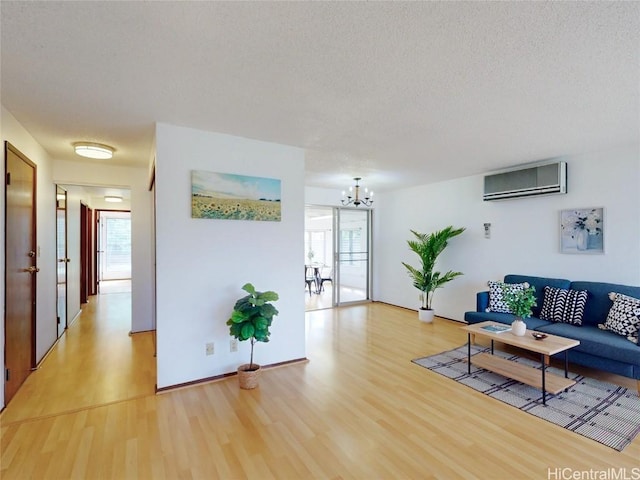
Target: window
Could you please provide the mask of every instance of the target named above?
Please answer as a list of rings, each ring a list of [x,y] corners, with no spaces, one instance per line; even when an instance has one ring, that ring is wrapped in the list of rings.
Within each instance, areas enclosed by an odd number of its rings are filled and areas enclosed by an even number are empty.
[[[361,229],[344,229],[340,231],[340,250],[342,254],[342,260],[344,264],[351,265],[355,265],[355,261],[361,258],[357,255],[363,251],[361,241]]]
[[[327,252],[330,251],[330,244],[326,243],[331,241],[330,232],[324,231],[305,231],[305,263],[308,264],[312,263],[327,264]]]

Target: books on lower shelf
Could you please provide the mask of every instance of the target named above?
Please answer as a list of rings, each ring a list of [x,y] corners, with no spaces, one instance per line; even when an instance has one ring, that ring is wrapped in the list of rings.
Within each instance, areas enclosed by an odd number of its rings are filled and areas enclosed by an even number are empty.
[[[494,333],[501,333],[506,332],[511,330],[511,326],[507,325],[487,325],[480,327],[484,330]]]

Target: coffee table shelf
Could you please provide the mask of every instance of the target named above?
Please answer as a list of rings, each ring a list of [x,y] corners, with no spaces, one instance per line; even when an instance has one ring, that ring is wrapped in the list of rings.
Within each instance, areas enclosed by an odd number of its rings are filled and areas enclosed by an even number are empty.
[[[540,370],[529,366],[518,364],[512,361],[493,355],[486,353],[475,354],[471,359],[471,363],[479,367],[518,381],[527,385],[537,388],[542,389],[542,379]],[[555,395],[572,386],[577,382],[547,372],[545,380],[545,388],[546,392]]]

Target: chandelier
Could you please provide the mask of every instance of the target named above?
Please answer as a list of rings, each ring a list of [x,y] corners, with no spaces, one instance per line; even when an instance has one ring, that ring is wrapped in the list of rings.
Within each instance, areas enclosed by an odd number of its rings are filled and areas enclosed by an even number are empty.
[[[361,180],[361,177],[355,177],[355,186],[349,187],[349,191],[348,196],[345,191],[342,191],[342,197],[341,203],[346,206],[352,204],[357,207],[361,204],[365,206],[371,206],[373,202],[373,198],[374,192],[364,188],[364,197],[361,197],[359,181]]]

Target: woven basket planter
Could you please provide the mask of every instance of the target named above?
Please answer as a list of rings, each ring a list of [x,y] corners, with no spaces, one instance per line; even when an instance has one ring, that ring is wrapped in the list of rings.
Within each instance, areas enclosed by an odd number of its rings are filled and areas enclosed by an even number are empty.
[[[258,387],[258,383],[261,371],[261,366],[254,363],[253,365],[255,369],[253,370],[249,370],[250,364],[244,364],[238,367],[237,373],[238,373],[239,386],[243,389],[253,389]]]

